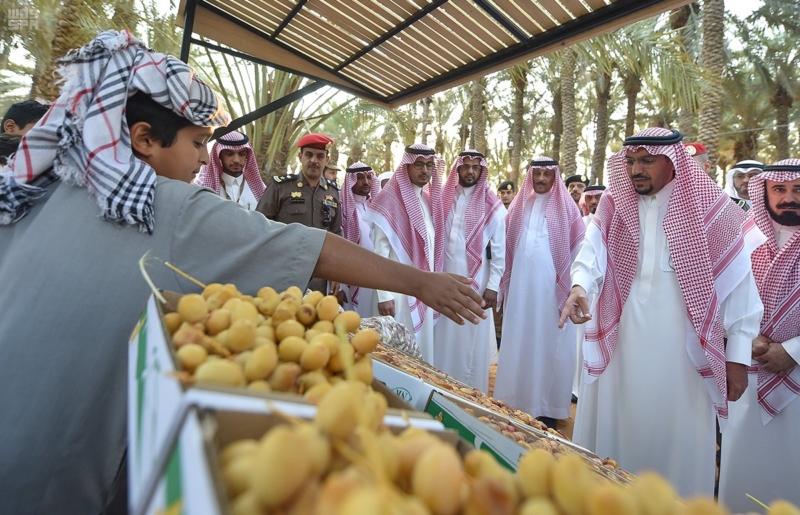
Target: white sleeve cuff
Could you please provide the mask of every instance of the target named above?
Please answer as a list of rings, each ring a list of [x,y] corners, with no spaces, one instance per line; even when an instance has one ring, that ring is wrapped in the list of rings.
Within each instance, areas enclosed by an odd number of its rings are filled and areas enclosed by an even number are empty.
[[[800,365],[800,336],[798,336],[782,343],[783,347],[792,358]]]
[[[572,276],[572,286],[581,286],[586,292],[589,297],[595,293],[595,287],[596,283],[589,272],[582,267],[576,267],[573,267]]]
[[[740,336],[734,336],[729,338],[728,336],[726,350],[726,361],[737,363],[749,366],[752,362],[752,341],[749,340]]]
[[[394,300],[394,295],[390,292],[381,290],[377,290],[378,300],[380,303],[389,301]]]

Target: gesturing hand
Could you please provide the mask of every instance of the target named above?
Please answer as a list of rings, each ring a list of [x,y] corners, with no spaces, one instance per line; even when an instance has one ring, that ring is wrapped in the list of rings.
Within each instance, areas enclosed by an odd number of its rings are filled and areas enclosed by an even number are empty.
[[[426,276],[421,284],[417,287],[418,293],[416,297],[428,306],[462,326],[464,319],[476,324],[487,316],[483,310],[485,302],[471,286],[472,280],[468,278],[453,274],[444,273],[426,272]]]
[[[589,312],[589,303],[587,294],[583,287],[576,285],[571,290],[561,314],[559,324],[559,328],[563,328],[568,316],[574,324],[582,324],[593,318]]]

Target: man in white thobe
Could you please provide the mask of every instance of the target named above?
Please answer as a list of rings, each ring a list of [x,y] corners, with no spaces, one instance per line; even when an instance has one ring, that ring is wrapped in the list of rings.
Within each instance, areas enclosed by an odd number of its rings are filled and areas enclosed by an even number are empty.
[[[555,427],[557,419],[567,419],[570,413],[571,387],[576,359],[575,327],[571,324],[559,329],[559,314],[570,288],[569,267],[583,237],[585,229],[578,207],[561,180],[557,162],[547,157],[536,157],[531,162],[520,191],[511,205],[507,219],[506,249],[507,265],[502,280],[499,300],[504,314],[501,349],[494,393],[496,398],[541,420],[550,427]]]
[[[443,160],[436,155],[433,149],[424,145],[416,144],[407,147],[399,165],[393,176],[367,208],[367,221],[373,228],[374,251],[379,255],[423,270],[442,271],[444,241],[443,237],[445,217],[442,204],[442,191],[441,178],[444,166]],[[373,314],[393,317],[413,332],[424,360],[432,364],[434,360],[434,326],[438,314],[414,297],[378,290],[373,297],[376,304]]]
[[[800,505],[800,383],[800,302],[800,214],[800,159],[787,159],[764,168],[764,173],[751,178],[748,190],[753,206],[749,214],[768,239],[752,255],[753,270],[764,307],[760,333],[753,346],[755,365],[751,370],[749,386],[741,400],[731,406],[728,428],[724,435],[721,462],[719,499],[734,512],[753,511],[753,503],[746,494],[768,504],[780,498]]]
[[[371,228],[366,219],[367,205],[381,190],[372,167],[361,162],[356,162],[346,168],[343,188],[340,194],[342,214],[342,231],[344,237],[370,251],[374,251]],[[373,304],[373,290],[361,288],[357,286],[350,286],[337,292],[337,296],[346,309],[356,311],[363,318],[372,316]]]
[[[583,211],[583,220],[587,229],[593,218],[603,192],[605,191],[606,187],[602,185],[595,185],[586,187],[580,205]],[[583,354],[582,350],[585,328],[583,325],[579,325],[576,332],[577,358],[575,372],[573,376],[572,398],[572,402],[577,402],[578,398],[583,365]]]
[[[747,386],[746,367],[750,362],[750,343],[757,334],[762,311],[749,261],[750,253],[765,239],[760,232],[703,171],[680,144],[681,133],[653,127],[626,139],[622,150],[609,160],[610,184],[603,196],[572,269],[573,287],[560,319],[587,324],[584,346],[584,370],[573,440],[601,455],[614,457],[620,466],[634,473],[650,468],[665,476],[682,496],[714,494],[716,440],[715,413],[719,416],[720,429],[724,431],[729,401],[736,401]]]
[[[443,188],[443,209],[448,214],[445,225],[445,239],[443,271],[473,278],[473,287],[484,298],[486,310],[495,306],[500,282],[505,266],[505,223],[506,211],[497,197],[491,190],[487,182],[488,170],[484,155],[473,149],[460,153]],[[491,349],[496,347],[494,319],[488,316],[476,326],[451,323],[443,319],[437,322],[434,331],[434,366],[466,384],[488,394]]]
[[[251,210],[255,209],[266,188],[261,177],[252,147],[246,134],[234,131],[220,137],[212,147],[209,164],[203,166],[195,181],[196,184],[207,187],[215,191],[220,197],[234,202],[246,209]]]

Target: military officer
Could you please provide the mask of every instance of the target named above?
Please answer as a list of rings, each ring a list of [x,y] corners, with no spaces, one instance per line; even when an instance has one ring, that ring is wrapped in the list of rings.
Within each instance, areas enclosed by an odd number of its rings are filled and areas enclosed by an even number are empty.
[[[516,194],[516,187],[514,181],[504,181],[498,186],[497,195],[500,200],[505,208],[508,209]]]
[[[329,161],[329,151],[335,141],[325,135],[312,133],[301,138],[297,144],[299,151],[298,157],[301,164],[301,173],[274,177],[272,182],[268,185],[256,209],[269,219],[288,224],[296,223],[329,231],[341,236],[341,221],[339,192],[336,183],[323,177],[323,172]],[[308,288],[327,293],[327,287],[324,280],[314,278],[309,283]]]
[[[571,197],[580,206],[581,197],[585,189],[589,184],[589,179],[584,175],[573,175],[565,179],[565,184]]]

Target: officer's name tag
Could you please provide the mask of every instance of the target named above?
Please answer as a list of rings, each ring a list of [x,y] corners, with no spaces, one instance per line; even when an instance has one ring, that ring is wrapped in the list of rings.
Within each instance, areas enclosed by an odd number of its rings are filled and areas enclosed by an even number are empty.
[[[304,203],[306,199],[302,198],[291,198],[290,201],[290,203]]]

